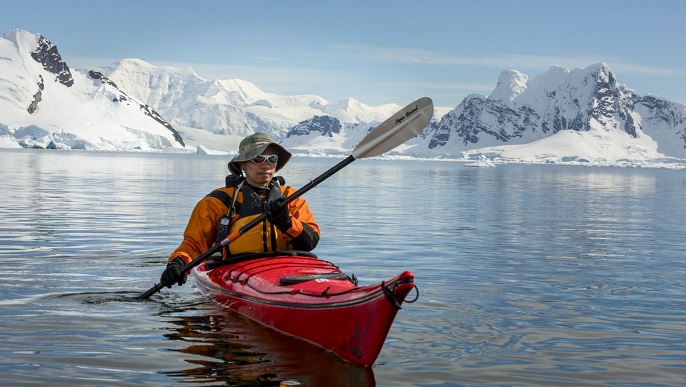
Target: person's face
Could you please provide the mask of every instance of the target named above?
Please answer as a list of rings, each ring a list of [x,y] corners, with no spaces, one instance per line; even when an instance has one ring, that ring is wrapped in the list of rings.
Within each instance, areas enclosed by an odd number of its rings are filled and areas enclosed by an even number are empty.
[[[267,160],[262,161],[260,164],[253,161],[247,161],[242,163],[242,166],[248,183],[255,187],[262,187],[266,188],[273,177],[276,171],[277,162],[271,163],[268,156],[276,155],[275,151],[269,148],[262,152],[260,156],[266,156]],[[263,158],[259,156],[252,160],[256,160],[261,161]]]

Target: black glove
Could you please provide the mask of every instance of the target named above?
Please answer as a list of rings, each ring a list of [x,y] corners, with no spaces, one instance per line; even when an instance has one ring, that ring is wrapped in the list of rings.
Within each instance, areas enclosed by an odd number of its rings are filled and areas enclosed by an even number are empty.
[[[269,218],[272,223],[281,231],[285,233],[289,229],[291,228],[291,219],[287,205],[282,206],[286,198],[283,196],[270,203],[270,213]],[[283,206],[280,208],[278,207]]]
[[[185,264],[182,258],[176,257],[172,261],[168,263],[167,267],[163,273],[162,273],[160,281],[168,288],[171,288],[174,283],[178,283],[179,286],[183,285],[187,279],[187,273],[182,273],[181,269]]]

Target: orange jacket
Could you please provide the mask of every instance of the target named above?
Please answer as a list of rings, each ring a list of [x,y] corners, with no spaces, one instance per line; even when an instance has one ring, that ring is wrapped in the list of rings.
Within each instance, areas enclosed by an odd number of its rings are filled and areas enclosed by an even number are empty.
[[[284,234],[267,220],[262,224],[254,227],[229,244],[228,249],[231,254],[291,249],[310,250],[314,248],[319,240],[320,230],[305,200],[299,197],[288,203],[288,208],[291,219],[291,228]],[[176,257],[180,257],[187,263],[213,246],[215,242],[220,218],[228,213],[228,206],[221,200],[211,194],[198,202],[191,215],[184,233],[184,239],[178,248],[169,256],[168,261],[172,260]],[[232,211],[230,231],[234,231],[254,218],[258,214],[241,218],[236,213]],[[293,187],[281,185],[279,189],[284,197],[292,195],[295,191]],[[223,191],[229,198],[233,197],[235,187],[224,187],[214,191]],[[243,203],[243,190],[239,190],[236,199],[237,206]],[[272,246],[272,232],[276,233],[277,246]]]

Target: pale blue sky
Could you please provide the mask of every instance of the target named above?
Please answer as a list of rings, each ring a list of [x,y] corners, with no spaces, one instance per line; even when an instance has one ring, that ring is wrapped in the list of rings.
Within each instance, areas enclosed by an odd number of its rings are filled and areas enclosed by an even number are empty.
[[[517,69],[532,78],[554,65],[570,68],[582,68],[598,62],[606,62],[621,82],[642,94],[650,93],[686,104],[686,1],[676,0],[649,1],[641,0],[500,1],[484,0],[389,1],[369,0],[235,1],[83,0],[0,0],[0,25],[3,33],[15,28],[42,34],[55,44],[63,57],[72,68],[90,68],[105,65],[124,58],[140,58],[155,65],[190,66],[204,79],[240,78],[254,83],[264,91],[285,95],[317,94],[331,101],[352,97],[371,105],[394,102],[403,105],[423,96],[431,96],[438,106],[456,106],[470,93],[488,95],[495,87],[501,70]]]

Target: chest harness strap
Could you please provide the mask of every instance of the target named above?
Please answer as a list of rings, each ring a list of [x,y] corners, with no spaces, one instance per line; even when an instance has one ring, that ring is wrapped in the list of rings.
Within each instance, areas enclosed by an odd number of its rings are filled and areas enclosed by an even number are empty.
[[[233,175],[229,175],[226,179],[226,186],[235,188],[231,197],[223,191],[217,189],[206,196],[219,199],[228,209],[227,214],[221,216],[219,222],[215,239],[215,243],[222,241],[227,237],[230,231],[231,221],[231,216],[235,213],[239,218],[252,215],[260,214],[269,210],[269,204],[282,196],[282,192],[279,188],[280,184],[285,184],[285,179],[280,176],[274,177],[269,185],[269,189],[256,189],[249,185],[245,184],[245,178]],[[265,219],[262,226],[263,244],[263,251],[269,251],[266,238],[266,231],[267,223]],[[277,246],[275,227],[272,223],[271,228],[271,244],[273,250]],[[243,193],[243,198],[242,202],[237,202],[237,196],[239,191]],[[229,245],[226,245],[224,253],[225,257],[230,255]]]

